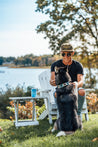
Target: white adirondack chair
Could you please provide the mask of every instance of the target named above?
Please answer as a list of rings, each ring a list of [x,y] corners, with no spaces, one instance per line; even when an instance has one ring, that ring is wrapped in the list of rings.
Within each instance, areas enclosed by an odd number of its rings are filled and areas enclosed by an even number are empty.
[[[41,96],[46,97],[48,98],[48,102],[47,100],[44,100],[46,108],[46,110],[40,115],[39,119],[44,119],[48,114],[49,119],[49,123],[52,124],[52,116],[57,115],[58,115],[57,108],[57,106],[55,102],[55,98],[54,98],[53,94],[55,90],[55,87],[50,85],[49,81],[50,79],[50,72],[51,71],[47,70],[43,72],[39,75],[39,83],[40,81],[41,91],[40,92]]]
[[[52,124],[52,116],[56,115],[58,119],[59,112],[58,114],[57,106],[55,102],[55,98],[54,98],[53,94],[55,90],[55,86],[51,86],[49,82],[50,80],[50,71],[48,68],[46,71],[42,72],[39,76],[39,80],[41,88],[41,92],[40,90],[41,96],[49,98],[48,99],[48,101],[44,100],[45,102],[46,110],[40,115],[39,119],[44,119],[48,114],[49,119],[49,123]],[[86,100],[85,98],[85,102],[84,102],[82,114],[86,114],[85,115],[86,120],[90,119],[88,118],[88,114]],[[75,92],[77,95],[77,88],[76,86]],[[81,117],[82,119],[82,116]]]

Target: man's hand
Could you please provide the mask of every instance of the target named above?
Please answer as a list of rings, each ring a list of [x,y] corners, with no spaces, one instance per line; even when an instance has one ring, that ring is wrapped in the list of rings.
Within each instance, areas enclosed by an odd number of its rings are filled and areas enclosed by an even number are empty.
[[[53,86],[56,86],[55,80],[50,80],[50,84]]]
[[[74,88],[77,86],[78,88],[78,82],[74,82],[70,83],[73,84]]]

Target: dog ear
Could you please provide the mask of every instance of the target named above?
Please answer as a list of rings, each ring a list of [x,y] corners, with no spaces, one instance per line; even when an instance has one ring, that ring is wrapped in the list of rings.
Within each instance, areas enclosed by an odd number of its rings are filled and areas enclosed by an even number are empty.
[[[59,69],[56,65],[55,68],[55,73],[58,73]]]
[[[71,78],[68,72],[66,72],[66,74],[68,77],[68,81],[71,82]]]

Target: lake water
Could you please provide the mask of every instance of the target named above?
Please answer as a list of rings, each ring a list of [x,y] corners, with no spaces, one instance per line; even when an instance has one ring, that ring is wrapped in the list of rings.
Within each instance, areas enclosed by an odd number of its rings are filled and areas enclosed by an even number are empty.
[[[41,89],[40,88],[40,84],[38,80],[38,77],[40,73],[46,70],[50,70],[48,69],[35,69],[19,68],[12,68],[4,67],[0,67],[0,89],[1,87],[4,91],[6,88],[7,83],[11,88],[14,88],[19,85],[19,86],[23,86],[25,87],[29,86],[33,86],[33,87]]]
[[[4,67],[0,67],[0,89],[3,88],[1,89],[6,90],[6,86],[7,84],[12,88],[14,88],[19,85],[20,86],[25,86],[23,87],[32,86],[36,88],[40,89],[40,84],[38,78],[39,74],[44,71],[47,70],[51,70],[49,69],[35,69],[19,68],[12,68]],[[92,69],[94,75],[98,76],[98,69]],[[84,69],[84,76],[86,75],[87,71],[87,69]],[[98,86],[98,82],[97,85],[95,86]]]

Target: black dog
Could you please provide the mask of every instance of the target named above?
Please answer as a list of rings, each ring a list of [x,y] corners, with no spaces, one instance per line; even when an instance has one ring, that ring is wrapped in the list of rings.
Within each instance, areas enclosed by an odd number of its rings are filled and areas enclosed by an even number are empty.
[[[57,104],[59,112],[59,119],[56,121],[57,129],[61,131],[76,131],[78,129],[82,129],[82,124],[81,120],[78,116],[77,114],[78,104],[77,96],[74,93],[74,88],[72,84],[70,83],[71,81],[71,79],[68,73],[65,68],[57,68],[56,66],[55,75],[55,79],[57,87],[56,89],[57,97]]]

